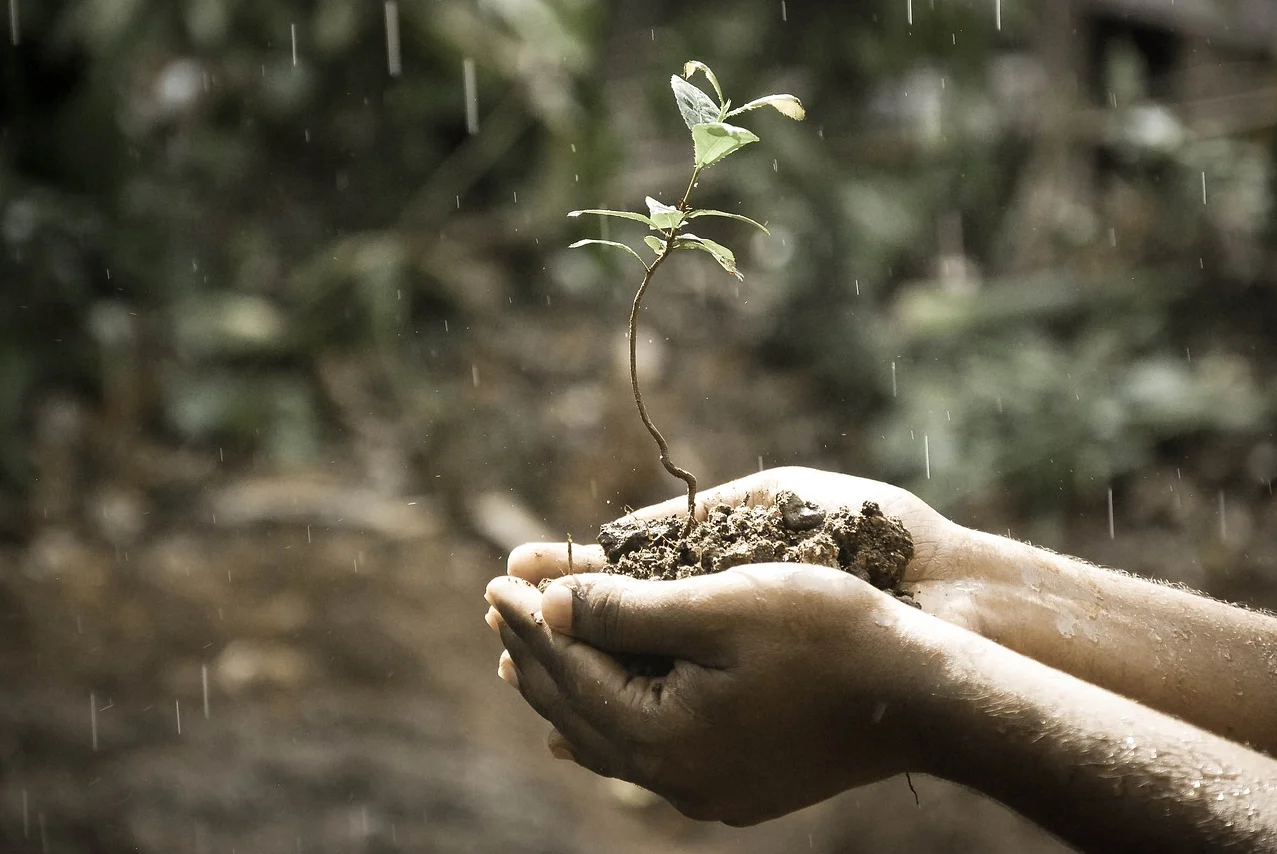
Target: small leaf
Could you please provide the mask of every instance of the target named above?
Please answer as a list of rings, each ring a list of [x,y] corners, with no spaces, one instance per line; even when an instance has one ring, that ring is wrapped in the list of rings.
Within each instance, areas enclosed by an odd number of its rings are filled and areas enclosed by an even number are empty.
[[[782,114],[792,119],[802,121],[805,117],[805,110],[798,98],[794,96],[785,94],[777,94],[762,97],[749,102],[727,113],[725,117],[739,114],[766,106],[770,106]]]
[[[692,131],[697,124],[712,123],[720,120],[721,109],[699,88],[675,75],[671,77],[671,85],[681,114],[686,125]]]
[[[649,220],[653,229],[663,231],[678,228],[684,217],[683,213],[678,208],[665,205],[649,196],[645,198],[650,214]]]
[[[690,79],[695,72],[699,70],[706,76],[716,92],[720,104],[724,104],[724,99],[721,87],[715,76],[708,66],[701,62],[692,60],[685,63],[683,70],[683,78]]]
[[[568,248],[573,249],[582,247],[588,245],[602,245],[619,248],[624,250],[637,259],[646,269],[647,265],[638,253],[626,244],[615,241],[598,239],[583,239],[570,244]]]
[[[697,209],[687,213],[685,218],[690,219],[705,216],[723,217],[747,223],[754,226],[762,231],[766,234],[770,235],[770,231],[764,226],[758,222],[742,215],[711,209]]]
[[[644,236],[644,241],[658,256],[664,253],[666,245],[666,241],[652,235]]]
[[[743,280],[743,276],[739,272],[736,267],[734,255],[730,249],[711,240],[685,233],[679,237],[678,245],[682,247],[699,249],[712,255],[719,264],[725,271],[739,279]]]
[[[695,153],[695,164],[697,168],[704,168],[721,160],[746,145],[759,140],[758,136],[746,129],[723,123],[714,122],[697,124],[692,129]]]
[[[642,222],[654,228],[651,219],[647,216],[640,213],[625,211],[619,211],[604,209],[586,209],[584,210],[575,210],[568,213],[568,217],[576,217],[585,214],[622,218]]]

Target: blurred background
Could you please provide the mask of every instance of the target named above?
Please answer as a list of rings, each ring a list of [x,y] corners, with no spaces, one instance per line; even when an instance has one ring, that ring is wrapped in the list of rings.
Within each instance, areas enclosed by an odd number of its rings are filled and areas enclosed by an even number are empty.
[[[628,4],[570,0],[10,0],[0,34],[0,848],[14,852],[775,851],[1061,851],[1061,846],[999,806],[931,779],[893,780],[750,831],[694,824],[649,797],[548,758],[544,725],[493,675],[500,644],[483,625],[481,590],[516,542],[571,533],[581,542],[624,508],[676,495],[632,407],[623,353],[634,263],[568,243],[602,235],[599,223],[565,218],[573,207],[641,208],[644,194],[673,202],[688,178],[691,151],[667,81],[691,57],[710,63],[735,103],[777,91],[802,98],[808,121],[750,113],[762,141],[704,174],[696,202],[767,221],[770,239],[724,219],[703,232],[737,249],[743,284],[703,257],[676,257],[653,287],[641,325],[640,362],[650,407],[680,462],[710,484],[783,463],[832,468],[902,483],[958,521],[1259,606],[1277,607],[1277,439],[1277,239],[1277,7],[1267,0],[894,0]],[[643,228],[613,221],[607,236],[637,244]]]

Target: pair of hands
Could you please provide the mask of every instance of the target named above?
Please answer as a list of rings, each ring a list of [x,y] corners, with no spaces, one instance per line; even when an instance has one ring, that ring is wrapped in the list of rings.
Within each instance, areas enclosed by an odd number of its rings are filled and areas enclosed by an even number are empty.
[[[802,468],[782,468],[754,475],[705,492],[699,505],[765,503],[786,488],[828,509],[874,501],[889,515],[901,518],[915,540],[916,553],[902,581],[924,610],[912,609],[838,569],[792,564],[755,565],[678,581],[648,582],[598,573],[604,562],[599,547],[575,547],[571,575],[538,592],[537,583],[568,574],[566,544],[529,544],[510,555],[509,574],[488,585],[489,621],[505,645],[498,672],[552,725],[550,751],[600,774],[628,780],[658,793],[689,817],[747,825],[782,815],[850,788],[911,770],[928,770],[926,724],[920,706],[943,663],[927,636],[928,612],[970,628],[979,619],[964,589],[972,586],[960,567],[964,530],[903,489],[866,479]],[[675,660],[665,676],[634,676],[612,653],[662,655]],[[676,514],[686,503],[679,498],[636,513],[647,518]]]

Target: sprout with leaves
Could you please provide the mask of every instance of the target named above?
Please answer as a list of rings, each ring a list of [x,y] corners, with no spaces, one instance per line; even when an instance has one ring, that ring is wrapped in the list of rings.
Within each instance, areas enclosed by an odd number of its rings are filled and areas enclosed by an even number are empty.
[[[644,241],[655,255],[650,262],[627,244],[611,240],[585,239],[571,244],[571,248],[595,244],[623,249],[640,262],[645,272],[634,298],[629,320],[629,366],[633,396],[643,423],[659,447],[661,463],[668,472],[686,483],[688,496],[688,527],[693,526],[697,485],[696,477],[672,462],[667,443],[648,413],[639,387],[636,356],[637,322],[642,300],[656,271],[672,252],[682,249],[693,249],[709,253],[726,272],[741,280],[733,252],[723,245],[683,230],[692,220],[706,216],[732,219],[747,223],[769,234],[763,225],[745,216],[716,210],[692,208],[690,196],[702,171],[760,138],[749,130],[727,123],[726,119],[762,107],[771,107],[791,119],[802,120],[806,113],[797,97],[784,94],[764,96],[735,109],[724,98],[719,82],[709,67],[697,60],[685,63],[682,77],[672,76],[671,84],[680,112],[692,136],[694,152],[694,167],[686,189],[676,206],[666,205],[649,196],[645,199],[649,213],[597,209],[571,211],[568,216],[574,217],[586,214],[627,219],[643,223],[656,234],[645,236]],[[717,97],[713,98],[687,80],[699,71],[707,78]]]

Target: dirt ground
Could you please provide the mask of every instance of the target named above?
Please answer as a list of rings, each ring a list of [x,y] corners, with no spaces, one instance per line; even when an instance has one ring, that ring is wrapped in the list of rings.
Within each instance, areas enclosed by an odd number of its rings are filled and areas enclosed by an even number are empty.
[[[30,537],[0,552],[0,612],[5,690],[0,701],[0,849],[17,852],[615,852],[912,851],[1054,852],[1065,848],[996,803],[936,780],[915,777],[920,806],[901,778],[863,789],[777,822],[744,831],[694,823],[652,798],[552,759],[543,745],[547,728],[494,673],[500,644],[483,623],[482,589],[517,541],[572,532],[579,543],[622,508],[677,494],[648,448],[621,374],[622,326],[582,336],[579,317],[511,314],[490,329],[472,332],[464,411],[397,485],[377,476],[368,436],[382,434],[388,459],[412,459],[410,431],[355,431],[332,444],[323,464],[281,472],[214,448],[176,448],[148,434],[119,434],[90,403],[66,397],[50,398],[35,453],[40,478],[33,496]],[[817,393],[801,376],[759,368],[741,340],[713,343],[712,332],[689,338],[680,370],[656,344],[645,349],[652,376],[649,406],[675,445],[675,456],[710,484],[769,465],[797,463],[846,468],[853,460]],[[1159,506],[1155,471],[1146,498],[1118,504],[1122,524],[1110,540],[1103,506],[1063,524],[1017,519],[993,500],[967,500],[960,520],[1046,542],[1052,547],[1271,605],[1277,544],[1271,503],[1255,497],[1231,507],[1232,540],[1211,538],[1213,503],[1205,490],[1180,517]],[[375,369],[356,359],[343,367],[356,380]]]

